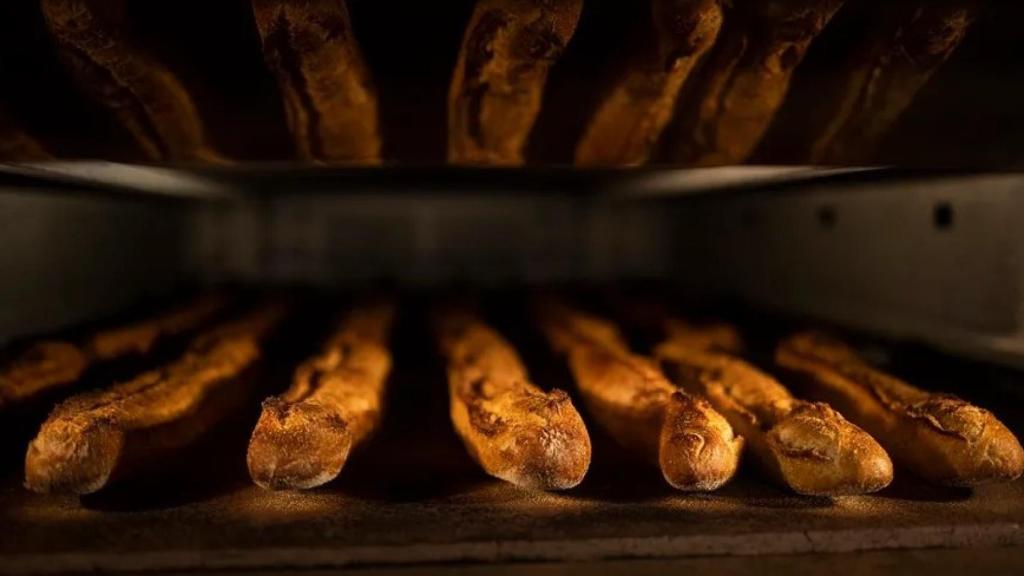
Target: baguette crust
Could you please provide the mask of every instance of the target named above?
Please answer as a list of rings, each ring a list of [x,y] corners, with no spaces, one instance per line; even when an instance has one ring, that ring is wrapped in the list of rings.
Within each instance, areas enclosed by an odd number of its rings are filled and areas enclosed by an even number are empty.
[[[583,0],[478,0],[467,28],[449,90],[448,115],[448,161],[460,164],[522,165],[524,161],[524,148],[540,108],[544,88],[550,68],[559,57],[574,33],[582,8]]]
[[[735,475],[743,442],[723,416],[704,400],[680,391],[668,381],[651,360],[630,353],[622,337],[610,322],[550,302],[541,312],[542,327],[553,349],[566,355],[577,386],[590,414],[617,442],[659,466],[667,482],[675,488],[686,491],[710,491],[719,488]]]
[[[267,322],[268,317],[281,318],[273,306],[256,311],[246,318],[196,339],[190,348],[180,359],[128,381],[105,389],[74,396],[56,407],[29,446],[25,459],[26,487],[32,491],[84,494],[96,492],[118,478],[130,475],[141,466],[154,463],[168,453],[191,444],[234,408],[243,395],[236,389],[246,370],[259,360],[259,342],[277,321]]]
[[[124,326],[99,332],[92,336],[87,346],[90,355],[96,359],[106,361],[134,354],[145,354],[151,351],[156,343],[162,338],[180,335],[195,329],[224,309],[226,301],[222,295],[204,295],[192,301],[157,316]]]
[[[1024,471],[1024,450],[1014,435],[989,412],[953,396],[929,393],[872,368],[851,347],[815,332],[798,333],[779,344],[776,353],[776,363],[799,378],[806,385],[808,393],[829,402],[880,440],[897,461],[922,478],[936,483],[955,486],[973,486],[992,481],[1004,481],[1018,478]]]
[[[706,72],[690,94],[680,121],[678,137],[673,154],[675,160],[688,165],[704,166],[737,164],[746,160],[760,141],[787,93],[791,76],[812,43],[845,0],[747,0],[727,15],[727,25],[706,66]]]
[[[811,145],[809,161],[818,164],[855,164],[869,161],[877,146],[938,68],[942,66],[964,39],[977,10],[977,0],[927,0],[908,8],[902,4],[888,8],[888,17],[858,47],[846,73],[840,77],[840,85],[832,92],[840,95],[829,118]]]
[[[825,404],[798,401],[778,382],[743,361],[723,353],[696,348],[690,339],[677,341],[670,338],[657,347],[656,356],[680,385],[708,399],[746,439],[762,467],[774,480],[800,494],[820,496],[834,496],[875,492],[887,486],[893,478],[892,464],[887,454],[872,437]]]
[[[125,0],[41,0],[42,13],[64,59],[80,84],[89,95],[111,111],[130,133],[144,154],[152,160],[180,160],[221,161],[220,157],[207,142],[202,121],[190,94],[175,75],[165,66],[123,38]]]
[[[379,131],[377,95],[353,31],[345,0],[252,0],[252,8],[261,38],[266,62],[278,81],[284,100],[286,116],[300,157],[306,160],[353,164],[376,164],[380,162],[381,138]]]
[[[73,344],[60,341],[44,341],[35,344],[0,369],[0,410],[12,405],[17,404],[52,389],[68,385],[78,380],[89,365],[89,358],[83,351]]]
[[[724,18],[719,0],[651,0],[652,29],[647,32],[654,37],[653,46],[637,47],[628,67],[618,73],[588,124],[576,148],[575,163],[580,166],[637,166],[647,162],[663,130],[672,117],[680,91],[699,61],[715,42]]]
[[[526,370],[514,349],[497,333],[472,314],[462,311],[447,311],[438,321],[439,342],[443,355],[447,358],[451,417],[454,427],[472,456],[488,474],[522,487],[546,490],[570,489],[582,481],[589,467],[591,455],[590,438],[582,419],[565,392],[557,389],[545,392],[529,382]]]
[[[252,434],[247,453],[248,468],[253,481],[261,487],[271,489],[308,489],[330,482],[340,473],[351,450],[361,445],[376,431],[380,422],[386,382],[391,366],[391,356],[386,346],[395,310],[392,304],[379,304],[355,309],[330,338],[321,354],[303,363],[296,371],[292,386],[282,395],[264,400],[262,414]]]

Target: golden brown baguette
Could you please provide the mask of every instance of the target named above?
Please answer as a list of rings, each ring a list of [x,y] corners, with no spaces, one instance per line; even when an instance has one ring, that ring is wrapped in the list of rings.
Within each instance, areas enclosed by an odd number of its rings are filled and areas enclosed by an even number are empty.
[[[345,0],[252,0],[252,8],[261,38],[266,62],[276,78],[284,99],[285,111],[298,153],[302,159],[336,163],[375,164],[380,161],[381,138],[378,125],[378,102],[375,89],[352,28]]]
[[[80,378],[90,363],[89,357],[77,346],[69,342],[57,341],[43,341],[34,344],[0,368],[0,410],[25,401],[51,390],[71,384]]]
[[[794,335],[780,343],[776,351],[776,363],[806,387],[807,394],[828,402],[879,440],[897,462],[928,481],[952,486],[973,486],[987,482],[1016,479],[1024,472],[1024,451],[1015,436],[989,412],[953,396],[929,393],[871,367],[852,348],[837,340],[812,331]]]
[[[847,69],[838,77],[837,86],[829,88],[828,93],[839,95],[837,99],[823,102],[828,105],[827,120],[813,139],[808,160],[817,164],[855,164],[869,162],[879,143],[913,101],[916,95],[962,42],[977,11],[978,0],[929,0],[917,2],[902,2],[887,6],[876,6],[879,15],[876,24],[851,53]]]
[[[160,339],[183,334],[198,327],[224,306],[223,296],[207,295],[168,312],[124,326],[101,331],[95,334],[81,347],[70,342],[58,341],[41,341],[33,345],[0,368],[0,408],[29,400],[77,382],[87,369],[94,365],[122,358],[130,354],[147,354]]]
[[[539,308],[540,322],[553,350],[566,356],[575,381],[588,411],[609,435],[619,443],[659,466],[667,482],[679,490],[708,491],[717,489],[733,477],[737,468],[743,442],[723,416],[703,399],[679,390],[669,382],[651,360],[631,353],[615,326],[605,320],[567,307],[559,303],[547,302]]]
[[[26,487],[33,491],[84,494],[96,492],[117,479],[129,476],[141,468],[158,462],[167,455],[192,443],[233,410],[247,395],[246,371],[258,361],[260,342],[283,315],[284,307],[271,304],[197,338],[182,357],[158,369],[144,373],[129,381],[100,390],[74,396],[56,407],[29,446],[25,461]]]
[[[565,392],[556,388],[546,393],[529,381],[526,369],[512,346],[474,314],[463,310],[450,309],[440,314],[436,323],[440,349],[447,362],[451,417],[453,425],[471,455],[488,474],[522,487],[546,490],[570,489],[582,481],[589,467],[591,455],[590,438],[582,419]]]
[[[322,353],[301,364],[296,371],[292,386],[284,394],[264,400],[262,413],[251,436],[247,456],[248,469],[254,482],[264,489],[309,489],[329,482],[339,474],[351,451],[364,443],[377,429],[380,421],[387,377],[390,371],[391,359],[387,344],[395,308],[390,302],[357,307],[331,336]]]
[[[135,354],[147,354],[160,339],[184,334],[199,327],[225,308],[226,300],[222,294],[207,294],[156,316],[123,326],[101,331],[93,335],[86,346],[91,358],[98,360],[109,360]]]
[[[450,163],[465,164],[517,165],[523,163],[524,147],[539,110],[549,70],[572,37],[582,9],[583,0],[478,0],[466,30],[449,91],[448,112],[448,159]]]
[[[774,480],[800,494],[822,496],[835,496],[875,492],[887,486],[893,478],[893,466],[887,454],[870,435],[848,421],[826,404],[797,400],[777,381],[743,361],[728,354],[694,346],[695,340],[690,338],[677,339],[670,336],[655,350],[655,355],[675,381],[682,387],[710,401],[743,437],[764,471]]]
[[[168,68],[134,45],[126,35],[126,0],[41,0],[41,6],[46,22],[63,58],[80,85],[91,97],[107,108],[128,131],[145,155],[154,160],[183,160],[220,161],[220,157],[209,144],[198,111],[188,90]]]
[[[589,121],[575,151],[575,164],[582,166],[637,166],[647,162],[663,130],[673,115],[679,93],[699,61],[715,42],[722,23],[721,0],[650,0],[650,29],[645,31],[650,38],[639,39],[625,68],[617,72]]]
[[[726,24],[718,43],[710,56],[700,79],[689,92],[678,122],[672,160],[683,164],[700,166],[737,164],[746,160],[760,141],[787,93],[791,76],[811,44],[845,0],[741,0],[726,16]]]

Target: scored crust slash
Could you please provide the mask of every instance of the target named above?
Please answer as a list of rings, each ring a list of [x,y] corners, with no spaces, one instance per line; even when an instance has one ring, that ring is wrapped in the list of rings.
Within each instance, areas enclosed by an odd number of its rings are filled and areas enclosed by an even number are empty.
[[[450,86],[448,106],[448,161],[458,164],[521,165],[524,161],[524,147],[539,111],[549,71],[573,36],[582,8],[583,0],[478,0],[465,34]]]
[[[394,303],[380,302],[355,308],[331,336],[320,354],[297,367],[291,387],[283,394],[266,400],[248,446],[247,463],[251,478],[259,486],[271,489],[309,489],[329,482],[339,474],[352,450],[362,445],[379,427],[385,388],[392,361],[387,346],[395,312]]]
[[[378,123],[378,98],[368,69],[353,31],[349,12],[345,0],[252,0],[252,8],[263,45],[265,59],[281,89],[287,119],[300,159],[334,163],[375,164],[380,162],[381,142]]]
[[[1024,450],[1015,436],[991,413],[953,396],[929,393],[873,368],[845,343],[820,333],[805,332],[793,335],[779,344],[775,357],[777,366],[790,373],[808,395],[828,402],[879,440],[897,461],[925,480],[952,486],[972,486],[989,482],[1015,479],[1024,473]]]
[[[719,488],[733,477],[737,469],[743,442],[725,418],[705,400],[680,390],[669,382],[651,360],[632,353],[614,325],[605,320],[571,308],[557,301],[547,300],[538,305],[538,319],[553,351],[565,355],[577,386],[589,413],[617,442],[658,464],[666,481],[677,489],[689,491],[710,491]]]
[[[169,454],[190,445],[233,411],[244,396],[237,388],[246,388],[252,383],[244,382],[245,371],[260,360],[260,344],[285,315],[286,307],[279,303],[268,303],[230,323],[223,324],[197,337],[181,357],[159,368],[101,390],[76,395],[56,407],[29,446],[25,461],[25,486],[35,492],[93,493],[118,480],[157,463]]]
[[[887,486],[893,478],[893,466],[886,452],[869,434],[852,424],[826,404],[801,401],[793,397],[781,384],[742,360],[723,352],[701,347],[699,335],[688,337],[681,323],[673,323],[673,332],[656,348],[655,355],[679,385],[709,400],[744,438],[765,472],[776,481],[802,495],[835,496],[875,492]]]
[[[590,438],[582,419],[565,392],[557,389],[546,393],[529,381],[526,369],[513,347],[471,311],[453,308],[440,311],[435,323],[441,351],[447,362],[451,419],[454,427],[470,454],[488,474],[522,487],[549,490],[571,489],[582,481],[589,467],[591,455]]]

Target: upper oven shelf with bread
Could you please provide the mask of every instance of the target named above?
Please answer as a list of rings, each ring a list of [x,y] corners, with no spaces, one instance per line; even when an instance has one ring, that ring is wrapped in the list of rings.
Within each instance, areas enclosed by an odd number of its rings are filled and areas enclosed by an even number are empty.
[[[988,0],[907,0],[790,0],[783,2],[700,0],[505,0],[293,2],[286,0],[229,0],[212,4],[198,0],[12,0],[0,8],[0,161],[99,160],[172,166],[243,166],[269,163],[340,166],[560,166],[580,168],[697,167],[749,165],[894,166],[1015,170],[1024,166],[1024,80],[1018,72],[1022,41],[1015,25],[1024,15],[1019,3]]]

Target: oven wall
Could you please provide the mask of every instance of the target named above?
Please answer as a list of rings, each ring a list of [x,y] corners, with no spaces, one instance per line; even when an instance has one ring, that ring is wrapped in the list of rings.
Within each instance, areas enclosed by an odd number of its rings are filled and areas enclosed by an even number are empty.
[[[70,194],[44,189],[0,188],[0,337],[0,343],[22,336],[51,331],[108,315],[150,298],[160,297],[198,280],[188,260],[189,207],[178,203],[84,194]]]

